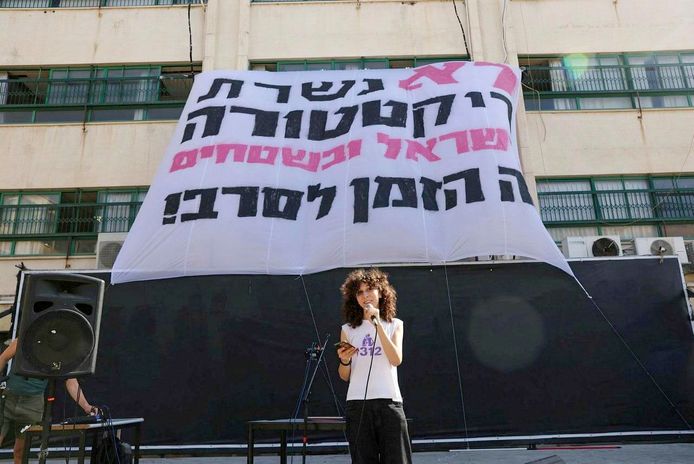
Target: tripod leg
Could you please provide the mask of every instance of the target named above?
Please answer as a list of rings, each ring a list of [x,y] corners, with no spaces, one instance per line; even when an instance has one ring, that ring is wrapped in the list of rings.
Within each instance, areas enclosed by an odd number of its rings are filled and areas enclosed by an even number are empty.
[[[39,456],[39,464],[45,464],[48,453],[48,441],[50,433],[52,418],[52,407],[55,396],[56,386],[56,380],[52,378],[49,380],[47,389],[44,412],[44,415],[42,423],[41,442]]]

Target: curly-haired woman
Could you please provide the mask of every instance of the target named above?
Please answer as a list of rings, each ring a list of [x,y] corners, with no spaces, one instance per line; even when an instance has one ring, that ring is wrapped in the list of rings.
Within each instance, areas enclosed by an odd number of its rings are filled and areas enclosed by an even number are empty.
[[[402,362],[403,322],[395,317],[397,295],[386,274],[377,268],[355,270],[349,274],[340,289],[343,297],[342,311],[345,322],[341,331],[341,341],[348,344],[341,344],[337,351],[340,361],[338,372],[342,380],[349,382],[346,412],[347,434],[353,463],[411,464],[411,448],[397,375],[397,368]]]

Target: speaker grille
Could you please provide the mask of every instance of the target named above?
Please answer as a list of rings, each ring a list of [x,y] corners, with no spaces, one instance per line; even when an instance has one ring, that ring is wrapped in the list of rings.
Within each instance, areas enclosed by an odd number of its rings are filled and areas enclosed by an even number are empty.
[[[58,311],[51,311],[37,317],[20,340],[23,355],[31,364],[34,369],[45,375],[57,376],[74,370],[89,358],[95,343],[95,336],[91,326],[86,318],[78,312],[70,309],[62,309]]]

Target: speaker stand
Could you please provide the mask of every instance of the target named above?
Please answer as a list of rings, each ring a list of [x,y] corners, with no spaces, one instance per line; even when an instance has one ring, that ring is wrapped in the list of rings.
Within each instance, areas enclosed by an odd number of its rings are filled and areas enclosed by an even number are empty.
[[[44,414],[42,422],[42,426],[40,450],[38,455],[39,457],[39,464],[45,464],[48,454],[48,441],[50,433],[52,421],[52,407],[55,399],[56,383],[56,378],[49,378],[48,382],[44,405]]]

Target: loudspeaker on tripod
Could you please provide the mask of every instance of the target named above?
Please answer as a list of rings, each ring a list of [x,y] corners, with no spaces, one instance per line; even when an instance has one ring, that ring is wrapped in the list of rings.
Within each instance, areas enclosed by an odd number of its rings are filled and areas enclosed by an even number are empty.
[[[26,377],[43,378],[65,378],[89,375],[94,373],[96,364],[104,289],[104,280],[82,275],[45,272],[24,273],[24,281],[21,293],[17,350],[14,360],[13,372]]]

